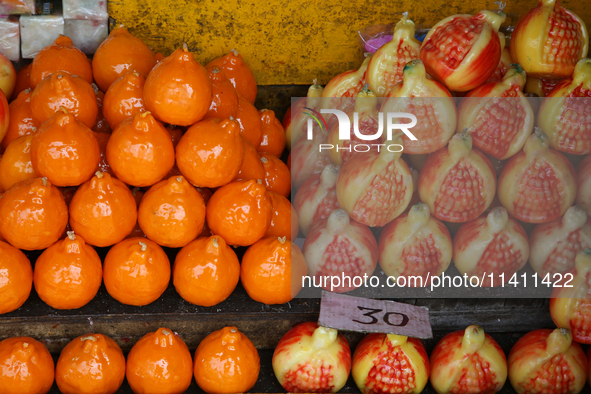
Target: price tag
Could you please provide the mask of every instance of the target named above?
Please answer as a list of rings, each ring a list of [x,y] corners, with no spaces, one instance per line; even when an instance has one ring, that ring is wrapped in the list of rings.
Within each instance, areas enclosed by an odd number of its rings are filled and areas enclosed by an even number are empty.
[[[319,325],[340,330],[374,333],[389,333],[424,339],[432,338],[432,330],[430,322],[428,308],[390,301],[361,298],[323,291],[321,300],[320,315],[318,322]]]

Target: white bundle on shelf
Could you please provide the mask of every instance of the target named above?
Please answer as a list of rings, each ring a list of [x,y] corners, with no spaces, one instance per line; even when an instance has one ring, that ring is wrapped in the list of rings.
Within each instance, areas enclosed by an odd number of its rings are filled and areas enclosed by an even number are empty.
[[[63,0],[62,4],[65,23],[65,35],[71,38],[75,46],[86,54],[93,54],[101,43],[108,37],[108,17],[107,0]]]
[[[107,0],[63,0],[62,4],[63,8],[63,13],[64,19],[76,19],[99,20],[107,20],[108,18]]]
[[[72,39],[73,44],[79,49],[86,54],[94,54],[99,45],[108,37],[108,20],[84,20],[66,19],[65,21],[64,34]]]
[[[64,34],[64,19],[62,15],[23,15],[20,17],[21,49],[23,58],[32,59],[44,47],[51,44],[60,34]]]
[[[17,14],[35,14],[35,0],[18,0],[4,1],[0,0],[0,15]]]
[[[10,60],[16,62],[20,60],[20,39],[19,18],[16,16],[10,16],[8,17],[0,17],[0,52]]]

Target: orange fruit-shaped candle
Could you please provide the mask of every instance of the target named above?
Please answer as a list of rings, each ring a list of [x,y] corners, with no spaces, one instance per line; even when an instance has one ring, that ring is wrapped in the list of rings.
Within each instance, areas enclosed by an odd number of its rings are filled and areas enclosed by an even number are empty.
[[[61,353],[57,363],[55,376],[56,382],[62,394],[90,394],[94,393],[113,394],[117,392],[124,380],[126,362],[121,348],[110,338],[101,334],[86,334],[75,339],[68,343]]]
[[[64,201],[64,197],[58,188],[49,183],[46,178],[38,178],[20,182],[14,185],[0,197],[0,233],[10,244],[20,249],[31,250],[45,249],[55,243],[63,233],[68,221],[68,209]]]
[[[250,390],[255,384],[258,378],[260,369],[260,358],[257,350],[249,339],[234,327],[226,327],[208,335],[199,345],[195,354],[194,363],[194,373],[198,386],[207,393],[244,393]]]
[[[96,251],[79,236],[70,231],[65,239],[59,241],[45,250],[36,261],[34,271],[34,285],[39,296],[45,303],[54,308],[63,310],[80,308],[92,300],[99,290],[102,279],[102,270],[101,261]]]
[[[33,92],[31,99],[31,110],[34,118],[40,123],[50,119],[62,106],[71,113],[81,122],[90,128],[94,126],[98,113],[98,107],[94,90],[90,84],[80,77],[76,75],[71,75],[66,72],[60,72],[48,76],[39,83]]]
[[[464,330],[456,331],[448,334],[441,339],[435,347],[430,356],[430,382],[437,393],[456,393],[460,392],[483,393],[495,393],[502,389],[507,377],[507,361],[502,349],[490,335],[486,334],[482,328],[472,324]]]
[[[147,75],[156,64],[154,55],[148,46],[140,39],[130,34],[128,30],[121,26],[112,30],[109,36],[97,49],[93,57],[92,65],[94,79],[102,91],[106,92],[112,83],[120,77],[132,70],[137,70],[144,75]]]
[[[79,187],[75,194],[69,207],[70,217],[70,224],[73,230],[91,245],[102,247],[110,246],[123,240],[133,229],[137,221],[137,208],[135,200],[130,190],[124,183],[108,174],[97,171],[96,175]]]
[[[236,119],[240,126],[240,131],[241,135],[249,140],[256,149],[260,145],[263,136],[262,127],[262,122],[256,107],[238,93],[238,106]]]
[[[275,116],[273,111],[267,109],[263,109],[259,111],[260,118],[262,122],[262,139],[260,144],[256,149],[261,153],[268,153],[280,158],[286,146],[286,137],[285,132],[281,123]]]
[[[224,120],[214,119],[204,120],[190,127],[178,143],[176,150],[176,163],[182,174],[193,184],[200,187],[221,187],[234,179],[240,170],[244,159],[244,144],[239,132],[239,127],[234,118]]]
[[[27,89],[31,89],[30,80],[30,73],[32,65],[31,63],[17,71],[16,79],[16,83],[11,97],[11,101],[15,100],[21,92]]]
[[[175,162],[175,154],[170,135],[162,125],[154,118],[150,112],[137,113],[133,118],[129,118],[120,124],[113,132],[107,146],[107,160],[116,177],[127,184],[138,187],[150,186],[161,180],[172,168]]]
[[[163,246],[170,247],[183,247],[196,238],[203,229],[205,217],[205,205],[201,194],[181,176],[176,176],[160,182],[149,189],[143,197],[138,209],[138,219],[140,227],[147,237]]]
[[[265,172],[264,182],[268,191],[275,192],[286,197],[290,196],[291,188],[291,177],[290,172],[286,164],[277,157],[267,153],[260,154]]]
[[[562,152],[577,155],[591,154],[591,130],[588,119],[591,114],[591,59],[586,58],[576,64],[572,77],[564,80],[553,89],[542,102],[538,115],[537,123],[542,129],[543,133],[549,137],[551,147]]]
[[[5,148],[14,140],[21,136],[32,134],[36,132],[40,124],[33,116],[31,109],[31,103],[32,90],[25,90],[13,101],[9,105],[9,118],[10,120],[7,131],[1,143],[1,147]]]
[[[103,114],[111,129],[115,130],[118,125],[126,119],[139,113],[145,111],[143,96],[143,90],[145,81],[145,77],[137,71],[133,70],[113,82],[105,94],[103,106]]]
[[[154,332],[148,333],[133,346],[127,358],[126,376],[129,384],[135,394],[183,394],[188,388],[192,380],[192,358],[187,346],[177,334],[166,328],[161,328]]]
[[[123,304],[138,306],[150,304],[159,298],[169,285],[171,270],[168,257],[159,245],[149,239],[137,237],[125,239],[111,248],[106,256],[103,267],[104,283],[109,294]]]
[[[571,330],[564,328],[553,329],[538,329],[531,331],[519,339],[513,346],[508,356],[508,378],[516,394],[543,393],[581,393],[585,387],[587,380],[588,363],[584,352],[579,344],[573,341]]]
[[[47,394],[53,385],[54,377],[54,362],[48,350],[41,342],[29,337],[12,337],[4,340],[0,342],[0,386],[3,394]]]
[[[282,386],[288,392],[302,392],[306,393],[317,392],[324,393],[337,392],[343,388],[348,380],[351,369],[351,352],[347,341],[344,336],[335,329],[322,327],[314,322],[304,322],[294,327],[281,338],[273,354],[272,364],[275,375]]]
[[[100,161],[100,149],[92,131],[62,107],[49,121],[45,122],[33,136],[31,144],[31,160],[34,170],[42,176],[47,177],[49,181],[57,186],[78,186],[92,177]]]
[[[269,237],[261,240],[250,246],[244,255],[242,260],[240,278],[243,286],[251,298],[258,302],[266,304],[283,304],[292,300],[302,288],[302,276],[307,275],[307,267],[301,251],[292,254],[292,243],[285,238]]]
[[[555,79],[563,77],[568,77],[572,74],[577,62],[587,56],[589,45],[589,35],[584,21],[573,12],[561,6],[560,1],[556,0],[540,0],[537,5],[519,19],[511,37],[510,49],[512,58],[515,62],[520,64],[529,76],[535,77]]]
[[[64,71],[73,75],[77,75],[89,83],[93,83],[93,74],[91,64],[85,54],[73,45],[72,41],[68,36],[60,35],[53,43],[40,50],[33,60],[30,73],[30,84],[33,89],[46,77],[50,74],[54,74],[59,72]]]
[[[271,202],[272,208],[272,216],[271,223],[264,237],[285,237],[289,240],[294,240],[297,236],[299,232],[298,214],[287,198],[274,192],[268,191],[267,194]]]
[[[205,68],[195,60],[193,55],[188,49],[187,45],[183,43],[183,48],[175,50],[171,55],[157,64],[147,77],[144,88],[144,97],[146,108],[153,113],[156,118],[164,122],[176,125],[189,126],[201,120],[209,110],[212,99],[212,87]]]
[[[29,297],[33,282],[33,272],[30,261],[23,252],[5,242],[0,241],[0,314],[11,312],[21,307]]]
[[[220,235],[231,245],[248,246],[262,238],[270,225],[272,214],[272,206],[261,180],[250,180],[246,181],[234,181],[216,190],[207,205],[207,223],[214,234]]]
[[[422,392],[429,379],[430,368],[428,356],[421,340],[400,335],[392,334],[374,333],[366,336],[357,347],[354,353],[352,363],[352,375],[358,388],[363,393],[393,393],[418,394]]]
[[[577,183],[575,169],[568,159],[559,152],[549,148],[550,144],[549,138],[537,126],[534,133],[529,136],[522,151],[507,161],[498,179],[498,198],[510,215],[523,222],[530,223],[545,223],[550,222],[562,216],[575,200]]]
[[[225,119],[237,116],[238,108],[238,94],[230,81],[226,77],[223,71],[217,66],[209,66],[206,68],[212,85],[212,100],[209,109],[204,118],[214,118]]]
[[[243,60],[241,55],[236,50],[232,50],[231,52],[214,60],[206,66],[216,66],[223,70],[226,76],[234,86],[237,92],[252,104],[254,104],[257,93],[257,86],[256,81],[252,72],[248,66]]]
[[[8,146],[0,161],[0,187],[5,190],[8,190],[12,185],[24,180],[30,179],[38,177],[32,166],[30,150],[32,137],[31,135],[26,135],[15,140]]]
[[[98,166],[98,170],[104,173],[107,173],[113,176],[114,175],[107,160],[106,153],[107,146],[111,135],[107,133],[101,132],[92,132],[99,146],[100,156],[100,160]]]
[[[262,163],[261,158],[252,143],[247,139],[243,136],[241,136],[244,143],[244,159],[241,167],[239,173],[235,176],[234,180],[248,180],[255,179],[253,180],[261,179],[261,180],[265,178],[265,170]]]
[[[175,288],[181,297],[192,304],[208,307],[218,304],[230,296],[238,283],[240,276],[240,263],[235,253],[220,236],[212,236],[208,238],[199,238],[188,244],[177,254],[173,268],[173,280]]]

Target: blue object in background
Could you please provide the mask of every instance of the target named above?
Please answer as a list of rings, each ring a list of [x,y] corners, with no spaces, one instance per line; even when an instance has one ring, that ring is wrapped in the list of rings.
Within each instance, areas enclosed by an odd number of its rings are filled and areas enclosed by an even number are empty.
[[[422,43],[425,38],[427,34],[428,33],[423,33],[425,34],[415,34],[415,38]]]

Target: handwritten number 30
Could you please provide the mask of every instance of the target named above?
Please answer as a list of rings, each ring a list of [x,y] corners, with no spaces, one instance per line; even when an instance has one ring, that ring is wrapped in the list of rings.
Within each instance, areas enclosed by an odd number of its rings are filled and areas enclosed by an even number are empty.
[[[392,312],[388,312],[383,315],[383,321],[390,326],[403,327],[407,325],[409,321],[409,317],[402,313]],[[371,321],[367,321],[351,320],[361,324],[375,324],[379,322],[379,319],[373,315],[384,311],[382,309],[378,309],[368,308],[360,306],[357,306],[358,309],[362,311],[369,311],[362,315],[371,319]],[[390,320],[390,316],[397,315],[401,317],[402,321],[398,324],[393,324]]]

